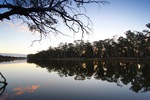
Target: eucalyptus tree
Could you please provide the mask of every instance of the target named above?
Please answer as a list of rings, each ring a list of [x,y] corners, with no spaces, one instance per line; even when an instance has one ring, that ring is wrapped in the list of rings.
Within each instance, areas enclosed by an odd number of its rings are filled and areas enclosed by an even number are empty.
[[[1,11],[0,16],[0,20],[2,21],[5,19],[14,21],[15,18],[20,19],[26,24],[28,25],[30,31],[40,33],[40,40],[41,40],[43,36],[47,36],[49,32],[50,33],[59,34],[65,34],[57,27],[55,27],[61,23],[62,23],[70,30],[74,32],[72,33],[77,33],[81,32],[83,34],[81,35],[88,34],[91,32],[91,27],[88,25],[91,25],[92,22],[89,17],[85,14],[86,10],[86,5],[91,4],[89,5],[97,4],[98,6],[102,4],[103,5],[108,3],[107,1],[99,0],[2,0],[0,3],[0,9]],[[85,19],[84,21],[82,20],[80,19]],[[86,23],[85,21],[86,19],[87,21]]]
[[[106,39],[104,40],[103,41],[103,56],[106,57],[110,57],[110,53],[111,51],[110,46],[110,42],[109,44],[110,39]]]
[[[143,55],[141,56],[150,56],[150,30],[144,30],[143,29],[144,39],[142,39],[142,45],[144,41],[143,49],[144,47],[143,51]],[[149,23],[147,24],[145,25],[150,29],[150,23]]]
[[[102,58],[102,51],[103,45],[102,47],[102,42],[101,41],[103,40],[98,40],[100,41],[94,41],[93,43],[94,53],[94,57],[100,58],[101,56]]]
[[[149,56],[150,48],[149,50],[150,44],[150,39],[148,35],[149,35],[149,32],[148,31],[144,31],[140,32],[136,31],[135,32],[127,31],[126,33],[126,37],[128,41],[128,44],[126,44],[128,49],[128,54],[129,52],[131,56],[133,54],[134,57]]]
[[[77,53],[76,53],[74,44],[73,43],[69,43],[68,46],[67,53],[67,57],[72,57],[70,58],[76,57]]]
[[[88,58],[92,58],[93,56],[93,46],[92,45],[88,40],[85,44],[85,57]]]
[[[75,40],[74,42],[76,50],[77,55],[78,53],[77,57],[82,57],[85,53],[85,42],[82,40]]]

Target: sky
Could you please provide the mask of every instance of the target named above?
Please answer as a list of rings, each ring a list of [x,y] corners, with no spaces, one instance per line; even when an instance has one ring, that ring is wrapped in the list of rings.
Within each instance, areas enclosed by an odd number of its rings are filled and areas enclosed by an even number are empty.
[[[145,29],[148,29],[145,25],[150,22],[150,12],[149,14],[150,8],[150,0],[106,0],[110,2],[109,4],[99,6],[95,5],[86,5],[86,14],[89,16],[93,23],[92,28],[93,31],[92,34],[84,36],[83,40],[89,40],[90,42],[107,39],[107,38],[111,38],[116,35],[119,36],[124,36],[124,33],[129,30],[134,31],[141,31]],[[52,34],[49,34],[49,36],[45,38],[43,38],[41,42],[35,42],[32,47],[31,45],[33,40],[39,39],[39,35],[38,34],[34,34],[28,30],[28,27],[20,21],[16,20],[11,20],[11,21],[4,19],[6,20],[0,21],[0,53],[8,53],[27,54],[36,53],[39,51],[43,50],[47,50],[50,46],[55,47],[61,42],[65,43],[66,42],[70,43],[74,41],[75,40],[80,40],[81,38],[81,33],[75,35],[67,29],[61,25],[61,29],[63,29],[63,32],[68,34],[69,36],[58,35],[56,36]],[[3,10],[0,10],[0,14],[1,12]]]

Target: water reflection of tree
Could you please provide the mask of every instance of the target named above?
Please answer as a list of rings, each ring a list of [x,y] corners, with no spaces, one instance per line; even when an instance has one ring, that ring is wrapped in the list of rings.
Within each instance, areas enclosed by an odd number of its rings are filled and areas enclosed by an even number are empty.
[[[3,79],[3,81],[0,80],[0,84],[2,84],[2,86],[0,88],[0,97],[2,95],[5,90],[5,89],[7,85],[6,79],[0,71],[0,75]]]
[[[86,62],[82,61],[83,62],[72,61],[74,62],[68,61],[55,61],[51,62],[41,61],[42,62],[37,62],[35,63],[41,67],[46,68],[50,72],[54,71],[59,73],[57,74],[61,77],[73,76],[75,80],[82,80],[89,79],[93,76],[95,79],[104,81],[113,82],[120,86],[131,84],[130,90],[134,91],[135,92],[145,92],[150,91],[150,63],[136,63],[130,62],[132,63],[114,62],[104,62],[90,61]]]

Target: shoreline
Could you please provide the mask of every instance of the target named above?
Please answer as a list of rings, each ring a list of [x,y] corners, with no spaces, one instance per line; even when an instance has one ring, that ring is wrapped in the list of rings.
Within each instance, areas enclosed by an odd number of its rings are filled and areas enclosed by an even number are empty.
[[[150,57],[143,57],[139,58],[133,57],[111,57],[107,58],[41,58],[27,59],[30,61],[35,61],[33,60],[40,61],[105,61],[120,62],[144,62],[142,61],[147,62],[149,62],[150,61]]]

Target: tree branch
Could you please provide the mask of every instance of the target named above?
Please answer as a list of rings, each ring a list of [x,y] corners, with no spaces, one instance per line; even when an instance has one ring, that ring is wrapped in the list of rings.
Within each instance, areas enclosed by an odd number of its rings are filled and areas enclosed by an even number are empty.
[[[34,1],[32,0],[27,2],[26,0],[21,0],[21,2],[17,1],[19,0],[14,0],[11,2],[6,1],[8,0],[4,0],[3,4],[0,4],[0,10],[1,8],[5,8],[8,10],[4,11],[6,12],[0,13],[0,19],[1,21],[6,18],[6,19],[10,20],[10,16],[14,16],[14,15],[18,18],[22,20],[29,26],[30,31],[37,32],[39,32],[40,33],[40,37],[42,37],[41,35],[48,36],[46,35],[50,32],[55,33],[55,34],[60,33],[64,35],[61,31],[56,28],[55,25],[58,24],[59,21],[63,21],[67,28],[75,33],[82,32],[82,38],[85,33],[88,34],[90,34],[91,29],[89,26],[92,22],[88,16],[81,12],[77,12],[77,10],[76,9],[83,7],[83,4],[89,4],[93,3],[100,4],[104,4],[108,3],[108,2],[100,0],[40,0]],[[86,24],[79,18],[83,17],[87,19],[87,23]],[[76,8],[74,8],[73,9],[72,3],[76,4]],[[22,19],[27,18],[27,21],[24,20]]]
[[[6,79],[0,71],[0,73],[1,77],[5,80],[4,81],[0,81],[0,83],[7,84]]]

